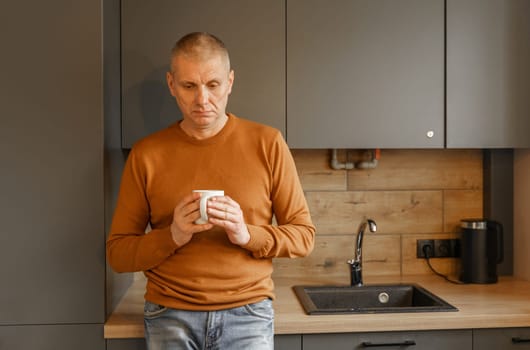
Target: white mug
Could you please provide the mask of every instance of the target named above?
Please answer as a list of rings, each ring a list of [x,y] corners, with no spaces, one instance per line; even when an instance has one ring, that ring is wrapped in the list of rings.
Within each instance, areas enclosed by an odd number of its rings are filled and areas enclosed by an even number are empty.
[[[204,224],[208,223],[207,206],[207,202],[210,197],[224,196],[224,191],[222,190],[193,190],[193,192],[202,194],[201,195],[200,204],[200,211],[201,217],[195,221],[195,224]]]

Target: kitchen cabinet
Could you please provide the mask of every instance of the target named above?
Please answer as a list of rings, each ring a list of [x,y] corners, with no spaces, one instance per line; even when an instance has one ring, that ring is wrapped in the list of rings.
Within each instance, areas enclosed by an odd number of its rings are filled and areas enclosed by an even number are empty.
[[[519,350],[530,349],[530,328],[506,328],[504,329],[481,329],[473,330],[473,339],[474,349],[479,350],[508,350],[515,349]]]
[[[142,350],[146,349],[145,339],[143,338],[140,339],[135,338],[131,339],[107,339],[107,350]],[[302,335],[275,335],[274,342],[274,350],[293,350],[302,349],[301,341]]]
[[[122,147],[129,148],[139,139],[180,119],[181,115],[174,100],[167,88],[165,74],[168,69],[171,48],[182,35],[195,31],[204,31],[212,33],[224,41],[231,55],[231,65],[235,72],[235,79],[227,110],[243,118],[255,120],[275,127],[285,133],[285,0],[258,0],[250,2],[243,0],[215,1],[184,1],[164,0],[158,1],[128,0],[121,2],[122,10],[121,28],[122,34]]]
[[[454,350],[472,350],[472,330],[451,330],[447,331],[426,331],[404,332],[390,332],[356,333],[324,334],[317,334],[303,335],[303,350],[320,350],[324,349],[335,350],[345,350],[369,348],[393,348],[397,349],[410,348],[437,350],[447,349]],[[400,322],[397,318],[395,322]]]
[[[131,338],[129,339],[107,339],[106,344],[106,350],[147,350],[145,339],[143,338]]]
[[[86,324],[82,325],[60,325],[8,326],[0,327],[0,349],[17,350],[26,350],[30,349],[47,350],[86,350],[105,349],[105,342],[102,336],[103,330],[103,325],[95,325]]]
[[[103,199],[103,159],[102,94],[101,3],[88,0],[81,0],[66,6],[63,1],[35,1],[11,2],[3,7],[2,29],[0,36],[3,53],[0,57],[0,66],[4,67],[0,87],[0,115],[2,119],[0,130],[0,158],[2,165],[0,177],[0,273],[2,280],[0,291],[0,349],[104,349],[103,331],[105,295],[105,273]]]
[[[288,335],[275,335],[274,342],[274,350],[302,350],[302,335],[298,334],[290,334]]]
[[[251,5],[243,0],[194,2],[164,0],[153,2],[132,0],[122,2],[121,43],[122,79],[122,147],[129,148],[139,139],[180,119],[181,115],[166,86],[165,75],[168,65],[170,48],[179,37],[191,31],[210,31],[226,41],[237,77],[227,110],[237,115],[273,126],[282,130],[291,148],[530,148],[530,139],[526,134],[530,127],[530,101],[527,97],[530,85],[530,3],[526,0],[403,0],[398,2],[387,0],[293,0],[255,1]],[[237,21],[219,19],[237,17]]]
[[[373,0],[369,1],[353,0],[288,0],[287,8],[287,141],[292,148],[444,148],[444,0]]]
[[[524,0],[447,0],[447,148],[530,148],[530,139],[528,135],[530,128],[530,100],[528,96],[530,89],[530,1]]]

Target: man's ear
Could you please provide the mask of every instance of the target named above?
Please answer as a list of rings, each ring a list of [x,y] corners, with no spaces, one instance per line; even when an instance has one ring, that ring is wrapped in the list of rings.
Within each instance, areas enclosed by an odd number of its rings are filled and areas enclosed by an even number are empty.
[[[229,93],[228,91],[229,95],[232,91],[232,87],[234,82],[235,75],[234,70],[231,70],[229,73]]]
[[[174,89],[175,87],[175,83],[173,78],[173,74],[170,72],[166,72],[166,77],[167,85],[171,95],[174,97],[175,97],[175,93]]]

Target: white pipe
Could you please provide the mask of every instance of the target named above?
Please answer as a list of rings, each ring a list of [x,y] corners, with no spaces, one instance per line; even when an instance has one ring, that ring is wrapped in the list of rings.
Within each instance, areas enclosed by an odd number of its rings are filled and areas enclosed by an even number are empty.
[[[371,160],[369,161],[365,161],[359,162],[355,164],[355,167],[359,169],[373,169],[377,167],[378,163],[378,155],[376,154],[379,150],[371,150],[370,153]]]
[[[332,149],[332,155],[330,163],[331,168],[335,170],[348,169],[346,170],[353,169],[373,169],[377,167],[378,163],[379,153],[379,149],[374,150],[370,150],[370,160],[367,161],[363,161],[355,163],[351,162],[339,162],[337,158],[337,149]]]
[[[357,169],[372,169],[376,168],[378,164],[378,160],[376,159],[369,161],[365,161],[357,163],[356,166]]]
[[[345,169],[353,169],[355,168],[355,164],[351,162],[342,163],[338,161],[337,156],[337,149],[332,149],[332,155],[330,164],[331,168],[336,170]]]

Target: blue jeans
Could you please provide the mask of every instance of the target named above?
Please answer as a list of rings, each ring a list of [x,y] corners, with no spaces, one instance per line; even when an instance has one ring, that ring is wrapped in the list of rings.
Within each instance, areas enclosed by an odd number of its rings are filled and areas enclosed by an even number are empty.
[[[235,308],[215,311],[192,311],[171,309],[145,301],[144,318],[146,341],[148,350],[179,350],[183,349],[204,350],[237,350],[241,349],[264,350],[272,350],[274,346],[274,313],[271,299],[266,299],[260,302]]]

